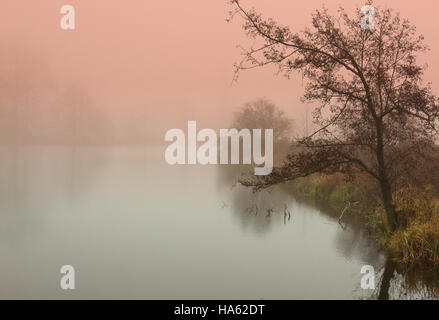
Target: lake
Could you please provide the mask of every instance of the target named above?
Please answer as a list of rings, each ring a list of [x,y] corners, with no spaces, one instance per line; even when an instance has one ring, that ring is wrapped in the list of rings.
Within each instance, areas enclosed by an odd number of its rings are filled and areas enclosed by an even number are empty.
[[[362,265],[373,265],[377,274],[377,283],[386,261],[385,257],[362,231],[349,227],[344,229],[332,216],[299,201],[277,187],[257,194],[235,183],[236,171],[230,167],[190,165],[170,166],[164,160],[164,147],[73,147],[37,146],[33,147],[0,147],[0,298],[7,299],[250,299],[372,299],[378,290],[365,290],[360,287]],[[71,265],[75,268],[76,290],[60,290],[61,265]]]

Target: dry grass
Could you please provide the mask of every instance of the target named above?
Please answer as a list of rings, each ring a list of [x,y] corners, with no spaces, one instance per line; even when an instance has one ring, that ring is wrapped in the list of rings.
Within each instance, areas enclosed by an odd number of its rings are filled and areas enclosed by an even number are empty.
[[[404,221],[403,226],[392,234],[388,234],[382,238],[381,242],[385,248],[389,250],[398,262],[409,265],[416,264],[425,266],[429,265],[435,268],[439,268],[439,202],[435,196],[428,190],[422,190],[412,187],[408,187],[399,191],[394,197],[396,205],[400,215]]]

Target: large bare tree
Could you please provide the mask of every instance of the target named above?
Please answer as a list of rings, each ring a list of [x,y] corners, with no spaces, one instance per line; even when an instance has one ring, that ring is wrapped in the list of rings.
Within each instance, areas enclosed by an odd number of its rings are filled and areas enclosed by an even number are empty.
[[[241,180],[243,184],[258,189],[312,174],[341,172],[351,175],[360,172],[370,175],[379,187],[388,225],[393,232],[398,226],[398,217],[392,196],[395,185],[421,157],[433,143],[436,135],[439,115],[438,100],[433,94],[429,84],[423,84],[422,79],[425,68],[417,64],[416,55],[427,50],[422,36],[417,35],[415,27],[390,9],[375,8],[374,28],[364,28],[361,23],[363,16],[359,8],[351,17],[341,7],[336,16],[331,15],[327,9],[316,10],[312,17],[312,27],[301,32],[295,32],[271,19],[265,19],[253,9],[246,9],[239,0],[231,0],[233,7],[231,18],[239,16],[243,19],[243,28],[254,42],[253,46],[243,49],[243,59],[236,66],[236,72],[271,65],[277,66],[279,72],[287,76],[296,71],[301,73],[306,82],[304,101],[317,103],[312,117],[319,129],[299,142],[297,151],[289,155],[288,160],[280,167],[274,169],[271,175],[264,177],[248,177]]]

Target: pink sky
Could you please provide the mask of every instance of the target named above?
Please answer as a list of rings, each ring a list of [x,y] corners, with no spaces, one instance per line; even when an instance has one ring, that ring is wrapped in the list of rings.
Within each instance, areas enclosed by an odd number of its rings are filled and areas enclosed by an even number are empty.
[[[273,69],[257,69],[242,74],[238,84],[231,85],[234,64],[239,58],[239,51],[235,45],[249,43],[241,29],[239,19],[231,23],[225,22],[230,5],[227,0],[154,1],[142,0],[1,0],[0,37],[3,51],[22,51],[30,66],[36,65],[44,77],[50,78],[51,90],[62,90],[72,84],[76,84],[87,91],[95,100],[98,107],[111,116],[116,125],[134,121],[139,110],[148,115],[147,128],[155,136],[161,136],[170,128],[183,125],[189,120],[196,120],[204,127],[213,127],[229,121],[231,112],[246,101],[265,96],[287,111],[299,123],[303,123],[303,107],[299,100],[303,90],[300,76],[288,81],[281,76],[275,77]],[[439,3],[433,0],[399,1],[375,1],[394,8],[416,25],[432,49],[425,58],[430,67],[425,78],[439,89],[439,44],[437,40]],[[243,1],[244,7],[254,6],[268,17],[272,17],[295,29],[303,29],[310,21],[310,13],[324,3],[330,10],[341,4],[351,10],[355,7],[362,6],[365,1],[323,1],[263,0]],[[62,31],[59,25],[61,16],[60,7],[65,4],[73,5],[76,10],[76,31]],[[13,61],[14,57],[3,53],[0,57]],[[49,68],[41,67],[40,62]]]

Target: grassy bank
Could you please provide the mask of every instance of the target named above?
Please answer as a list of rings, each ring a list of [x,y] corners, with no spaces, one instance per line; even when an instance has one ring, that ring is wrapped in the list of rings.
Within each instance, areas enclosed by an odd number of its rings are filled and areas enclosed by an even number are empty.
[[[363,224],[382,247],[393,256],[397,262],[409,268],[419,265],[423,267],[432,268],[439,272],[439,202],[438,192],[431,186],[426,186],[422,188],[410,186],[402,188],[393,194],[400,226],[395,232],[391,233],[386,228],[383,209],[379,203],[377,190],[364,187],[362,183],[349,182],[340,174],[327,176],[319,174],[289,182],[284,184],[283,188],[297,196],[320,206],[324,205],[326,209],[332,212],[337,220],[344,211],[342,220],[348,220]]]

